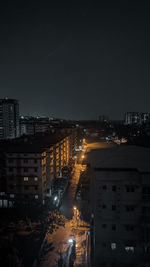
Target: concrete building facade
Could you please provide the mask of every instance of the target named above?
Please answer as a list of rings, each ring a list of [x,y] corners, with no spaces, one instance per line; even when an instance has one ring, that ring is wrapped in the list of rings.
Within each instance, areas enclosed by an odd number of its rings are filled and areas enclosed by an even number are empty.
[[[56,138],[50,137],[48,142],[45,143],[46,137],[41,140],[33,140],[29,142],[25,139],[19,143],[12,143],[5,145],[1,152],[1,157],[4,162],[3,174],[1,170],[1,181],[4,185],[2,191],[0,191],[0,207],[11,207],[17,202],[30,202],[35,201],[44,204],[46,198],[51,196],[52,192],[52,188],[53,180],[61,175],[61,170],[64,166],[68,166],[70,158],[70,153],[69,144],[70,136],[64,136]]]
[[[150,156],[150,150],[141,148],[126,148],[110,149],[94,152],[92,156],[97,158],[94,164],[94,157],[91,163],[91,180],[92,228],[92,266],[123,267],[131,266],[146,267],[150,265],[150,168],[149,161],[147,157]]]

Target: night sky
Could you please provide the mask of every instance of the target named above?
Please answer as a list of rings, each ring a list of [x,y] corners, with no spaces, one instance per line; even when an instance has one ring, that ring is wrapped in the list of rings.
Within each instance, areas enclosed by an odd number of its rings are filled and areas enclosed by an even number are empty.
[[[150,111],[150,6],[149,1],[131,1],[133,0],[109,1],[62,1],[42,1],[14,1],[1,1],[0,12],[0,98],[7,96],[10,98],[17,98],[20,102],[20,110],[21,114],[36,115],[46,115],[70,119],[97,119],[99,115],[106,114],[111,118],[121,119],[126,111]]]

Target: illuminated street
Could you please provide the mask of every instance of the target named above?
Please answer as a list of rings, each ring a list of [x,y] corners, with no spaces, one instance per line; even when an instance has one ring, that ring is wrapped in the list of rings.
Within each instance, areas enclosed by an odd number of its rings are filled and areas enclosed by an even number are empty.
[[[80,230],[77,224],[76,217],[72,214],[74,214],[74,210],[73,210],[75,194],[77,185],[79,180],[81,170],[82,166],[83,165],[77,164],[75,168],[75,171],[66,195],[65,196],[61,206],[60,209],[61,214],[65,216],[66,217],[65,222],[65,227],[62,226],[57,230],[51,234],[47,234],[46,239],[49,244],[53,243],[52,244],[52,249],[44,255],[44,258],[42,255],[40,267],[58,266],[58,259],[60,258],[60,254],[62,253],[65,264],[65,266],[68,266],[69,262],[69,254],[71,251],[71,243],[70,245],[69,240],[71,237],[75,237],[76,239],[77,257],[76,255],[76,266],[80,266],[80,264],[85,264],[85,262],[86,258],[84,257],[85,253],[86,245],[85,247],[86,237],[85,232],[84,230]],[[78,251],[82,246],[82,250]]]
[[[61,206],[59,210],[61,215],[65,218],[65,226],[60,226],[56,231],[51,234],[47,232],[46,239],[46,243],[51,245],[50,249],[43,253],[41,259],[40,267],[58,266],[58,260],[60,259],[60,255],[63,259],[63,266],[69,266],[69,260],[72,248],[72,244],[70,239],[75,238],[76,242],[76,256],[74,260],[74,266],[89,266],[89,257],[88,253],[89,239],[89,226],[85,222],[81,221],[80,217],[80,213],[74,203],[76,190],[79,180],[80,174],[83,169],[83,164],[76,164],[74,173],[67,191],[63,199]],[[84,149],[88,152],[93,149],[106,148],[110,147],[115,145],[101,142],[97,142],[93,143],[85,144]],[[86,154],[84,151],[80,156],[81,161],[86,158]]]
[[[88,143],[87,146],[87,152],[89,152],[93,149],[102,149],[109,148],[115,146],[115,144],[111,142],[107,143],[108,142],[91,142],[93,143]]]

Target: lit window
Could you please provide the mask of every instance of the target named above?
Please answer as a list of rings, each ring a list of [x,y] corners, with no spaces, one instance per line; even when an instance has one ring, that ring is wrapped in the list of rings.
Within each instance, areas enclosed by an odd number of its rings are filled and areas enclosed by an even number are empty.
[[[111,249],[114,250],[115,250],[117,246],[116,247],[116,243],[111,243]]]
[[[24,177],[24,181],[28,181],[28,177]]]
[[[4,196],[5,194],[5,192],[0,192],[0,196]]]
[[[134,252],[134,247],[132,246],[125,246],[125,250],[128,252]]]
[[[34,181],[38,181],[38,177],[34,177]]]
[[[10,194],[10,198],[14,198],[14,194]]]
[[[35,195],[35,199],[38,199],[38,195]]]

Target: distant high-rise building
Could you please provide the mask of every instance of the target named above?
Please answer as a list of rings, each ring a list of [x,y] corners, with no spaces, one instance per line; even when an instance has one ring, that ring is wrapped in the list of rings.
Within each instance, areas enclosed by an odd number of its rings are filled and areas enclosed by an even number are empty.
[[[109,122],[109,117],[105,115],[100,115],[99,117],[99,121],[102,122]]]
[[[20,119],[20,135],[35,135],[37,133],[43,133],[49,130],[50,128],[50,119],[47,117],[41,117],[25,116],[21,116]]]
[[[125,115],[125,119],[124,120],[126,125],[140,124],[140,113],[138,112],[126,112]]]
[[[147,123],[149,121],[150,117],[150,113],[141,113],[141,124]]]
[[[145,123],[149,120],[150,116],[150,114],[146,112],[147,113],[135,112],[126,112],[125,115],[124,119],[124,123],[127,125],[135,125],[139,124],[140,125]]]
[[[0,139],[10,139],[14,138],[19,137],[19,104],[17,100],[13,99],[8,99],[7,97],[3,99],[0,99]]]

